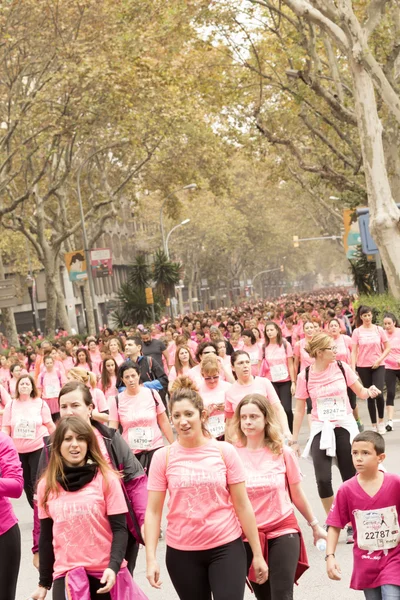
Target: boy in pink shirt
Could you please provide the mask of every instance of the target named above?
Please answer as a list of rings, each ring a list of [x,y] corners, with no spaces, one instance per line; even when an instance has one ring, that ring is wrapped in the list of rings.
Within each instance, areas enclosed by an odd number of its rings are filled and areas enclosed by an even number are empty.
[[[335,580],[341,580],[341,570],[335,555],[340,529],[350,520],[354,530],[354,564],[350,587],[357,590],[363,590],[366,600],[395,599],[400,598],[400,530],[398,516],[400,509],[400,476],[382,471],[380,466],[385,457],[385,443],[381,435],[372,431],[365,431],[354,438],[352,446],[353,463],[357,472],[356,476],[342,484],[327,519],[329,525],[326,556],[328,578]]]

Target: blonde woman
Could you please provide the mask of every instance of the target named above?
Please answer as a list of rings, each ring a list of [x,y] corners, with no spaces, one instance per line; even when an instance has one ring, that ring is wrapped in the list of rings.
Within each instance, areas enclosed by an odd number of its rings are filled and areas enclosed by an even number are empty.
[[[78,381],[85,384],[90,390],[92,396],[94,407],[95,407],[92,413],[92,418],[100,422],[108,424],[109,418],[109,409],[107,401],[103,391],[97,387],[97,376],[92,372],[79,367],[73,367],[68,373],[67,377],[68,381]]]

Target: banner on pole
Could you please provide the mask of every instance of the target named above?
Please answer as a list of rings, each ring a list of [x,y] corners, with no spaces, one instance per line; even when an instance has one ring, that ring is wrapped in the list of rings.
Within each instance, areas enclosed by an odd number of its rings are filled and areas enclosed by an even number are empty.
[[[106,277],[112,275],[112,253],[110,248],[98,248],[90,251],[90,260],[92,272],[93,277]]]
[[[64,254],[64,258],[70,281],[75,282],[79,281],[86,280],[88,276],[87,272],[87,268],[84,250],[79,250]]]

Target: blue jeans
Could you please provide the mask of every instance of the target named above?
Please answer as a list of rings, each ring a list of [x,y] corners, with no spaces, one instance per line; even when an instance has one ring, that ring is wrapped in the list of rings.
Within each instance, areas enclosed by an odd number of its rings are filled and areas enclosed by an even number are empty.
[[[388,584],[378,587],[364,590],[366,600],[400,600],[400,586]]]

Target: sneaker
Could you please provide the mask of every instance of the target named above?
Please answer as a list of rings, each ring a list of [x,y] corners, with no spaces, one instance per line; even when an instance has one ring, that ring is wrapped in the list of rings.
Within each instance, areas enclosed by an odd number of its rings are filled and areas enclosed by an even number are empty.
[[[353,528],[350,526],[348,526],[346,530],[346,544],[354,544],[354,535]]]
[[[376,424],[372,424],[374,425],[371,425],[371,430],[375,432],[378,432],[378,429]]]
[[[394,425],[393,427],[393,422],[392,420],[388,420],[386,426],[386,431],[388,432],[393,431]]]
[[[378,425],[378,433],[382,435],[386,434],[387,431],[386,430],[385,426],[383,422],[380,422]]]
[[[358,420],[357,418],[356,422],[360,433],[364,431],[364,425],[359,418]]]

